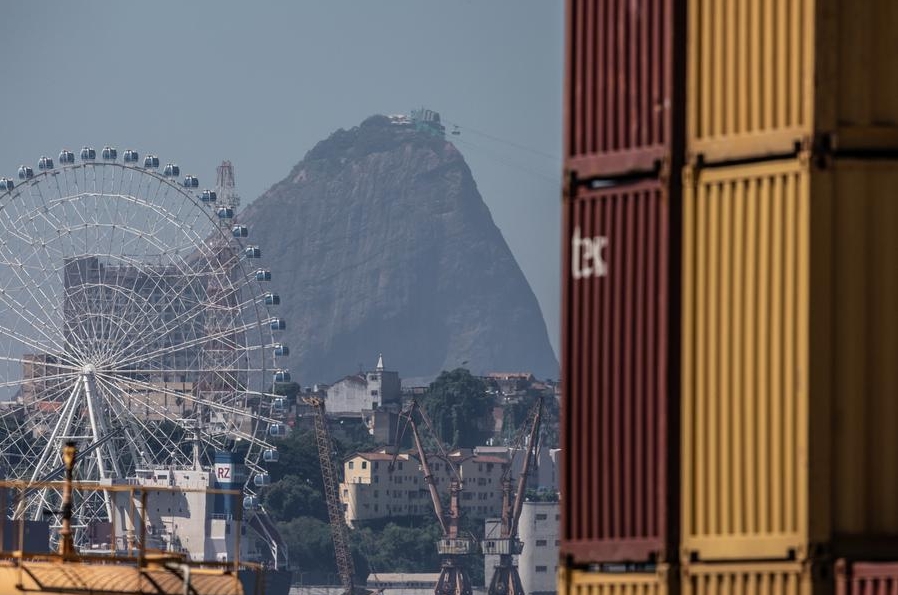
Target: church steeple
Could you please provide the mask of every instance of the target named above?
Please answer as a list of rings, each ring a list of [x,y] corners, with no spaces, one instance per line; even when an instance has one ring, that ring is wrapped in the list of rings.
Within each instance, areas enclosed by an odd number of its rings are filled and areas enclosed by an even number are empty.
[[[382,354],[379,354],[378,359],[375,370],[381,372],[385,369],[384,368]]]

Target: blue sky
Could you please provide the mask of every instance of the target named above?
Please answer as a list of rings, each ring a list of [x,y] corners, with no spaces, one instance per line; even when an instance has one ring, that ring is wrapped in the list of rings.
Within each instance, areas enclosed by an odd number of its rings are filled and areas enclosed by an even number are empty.
[[[540,302],[553,345],[558,353],[560,286],[560,205],[563,3],[559,0],[356,0],[325,0],[285,2],[10,2],[0,8],[5,31],[0,38],[2,140],[0,144],[0,176],[14,176],[19,163],[35,165],[42,154],[56,156],[61,148],[110,145],[154,153],[199,177],[204,187],[214,185],[215,167],[225,158],[235,163],[239,191],[245,204],[282,179],[313,145],[338,128],[350,128],[374,113],[405,113],[420,105],[439,111],[446,122],[458,125],[462,135],[453,138],[472,169],[478,187]]]

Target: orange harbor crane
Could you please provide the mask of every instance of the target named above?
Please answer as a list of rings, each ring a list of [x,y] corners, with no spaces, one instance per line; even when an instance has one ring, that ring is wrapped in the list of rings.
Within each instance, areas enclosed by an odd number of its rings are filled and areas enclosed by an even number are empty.
[[[398,447],[406,428],[410,426],[424,475],[424,480],[430,494],[434,510],[441,528],[442,535],[437,545],[438,552],[442,558],[440,574],[434,590],[435,595],[472,595],[471,583],[463,567],[458,564],[460,556],[475,553],[476,543],[472,536],[460,535],[459,528],[460,509],[459,504],[459,495],[463,487],[458,471],[452,463],[442,446],[430,420],[415,400],[400,415],[406,420],[397,440],[397,447],[390,465],[392,471],[398,454]],[[439,494],[420,436],[414,417],[416,410],[425,423],[436,442],[443,457],[452,472],[449,491],[449,512],[444,511]]]

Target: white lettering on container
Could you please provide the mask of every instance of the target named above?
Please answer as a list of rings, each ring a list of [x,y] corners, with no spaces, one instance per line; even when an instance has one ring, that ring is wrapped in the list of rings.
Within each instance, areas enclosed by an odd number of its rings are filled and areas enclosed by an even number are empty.
[[[607,266],[602,253],[603,249],[607,246],[608,240],[606,236],[598,236],[591,238],[581,238],[580,227],[576,227],[572,238],[571,263],[572,275],[575,280],[583,279],[595,276],[600,277],[607,275]]]

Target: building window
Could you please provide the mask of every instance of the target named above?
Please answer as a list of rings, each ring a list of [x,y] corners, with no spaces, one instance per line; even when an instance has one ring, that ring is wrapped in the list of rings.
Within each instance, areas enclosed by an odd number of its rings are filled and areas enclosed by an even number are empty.
[[[370,381],[375,381],[378,379],[377,375],[373,374],[368,376]]]
[[[362,469],[367,469],[367,461],[362,461],[361,466]],[[546,516],[544,515],[543,515],[544,517]]]
[[[537,514],[536,513],[535,518],[537,521],[543,520],[547,520],[547,514]]]
[[[379,477],[380,476],[376,475],[374,477],[374,483],[379,483]]]
[[[348,468],[350,469],[354,469],[354,463],[355,462],[351,461],[348,464]]]
[[[379,490],[374,490],[374,497],[378,497],[379,495]]]
[[[547,545],[547,541],[543,539],[538,539],[537,541],[536,539],[535,545],[538,547]]]
[[[371,390],[370,393],[371,396],[378,396],[378,390]]]
[[[538,573],[546,573],[547,571],[547,566],[539,566],[539,565],[535,567],[535,572]]]
[[[375,470],[379,468],[379,464],[376,460],[373,464],[373,469],[375,469]]]

